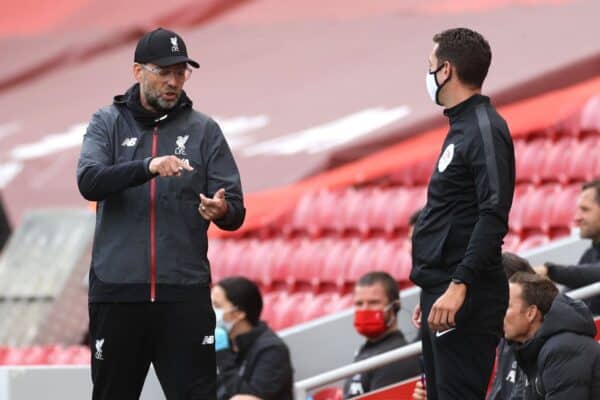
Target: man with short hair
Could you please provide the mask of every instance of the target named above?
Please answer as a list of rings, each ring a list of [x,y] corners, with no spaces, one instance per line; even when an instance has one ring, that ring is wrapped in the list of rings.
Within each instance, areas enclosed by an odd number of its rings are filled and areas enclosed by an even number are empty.
[[[576,266],[566,266],[548,262],[541,266],[535,268],[536,272],[551,279],[555,282],[566,286],[570,289],[574,289],[592,284],[600,281],[600,179],[583,184],[577,203],[575,218],[575,222],[579,229],[581,239],[590,239],[592,243],[591,247],[583,254]],[[600,315],[600,294],[585,301],[594,315]]]
[[[514,148],[507,124],[490,103],[490,99],[480,93],[491,62],[490,44],[480,34],[465,27],[443,31],[433,37],[434,46],[429,58],[429,70],[426,77],[427,89],[432,100],[445,108],[444,113],[449,119],[450,129],[444,141],[441,154],[429,183],[427,203],[418,220],[413,233],[411,280],[422,288],[420,300],[412,319],[421,319],[423,352],[429,400],[480,400],[484,398],[493,367],[496,347],[502,335],[502,322],[508,299],[508,286],[501,262],[502,241],[508,230],[508,216],[512,202],[515,180]]]
[[[158,28],[140,38],[135,51],[133,75],[137,83],[93,115],[84,137],[77,172],[78,187],[84,198],[96,202],[96,226],[89,280],[90,347],[92,351],[91,370],[94,400],[133,400],[139,398],[149,366],[153,365],[168,400],[216,399],[216,370],[214,340],[215,318],[210,299],[210,270],[207,255],[207,231],[211,222],[226,230],[235,230],[241,226],[245,213],[239,173],[231,152],[217,123],[212,119],[194,110],[183,88],[197,62],[188,57],[185,43],[177,33]]]
[[[407,344],[403,334],[398,328],[397,319],[397,314],[401,307],[397,282],[386,272],[373,271],[363,275],[356,283],[353,296],[355,312],[354,323],[356,331],[366,339],[353,358],[355,362],[398,348]],[[419,375],[419,367],[418,356],[400,360],[376,369],[356,374],[345,381],[344,388],[345,398],[352,398],[415,376]]]
[[[600,346],[594,338],[596,330],[591,312],[583,302],[558,293],[556,286],[548,279],[535,274],[517,273],[510,279],[510,294],[509,305],[504,320],[505,340],[516,343],[513,346],[519,366],[527,375],[529,383],[526,388],[526,398],[534,400],[594,400],[600,398]]]

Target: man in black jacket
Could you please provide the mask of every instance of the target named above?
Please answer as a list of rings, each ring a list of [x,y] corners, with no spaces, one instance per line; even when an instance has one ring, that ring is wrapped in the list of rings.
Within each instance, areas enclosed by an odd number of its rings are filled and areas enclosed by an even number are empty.
[[[289,351],[286,345],[260,318],[263,305],[259,288],[251,281],[242,277],[230,277],[220,281],[213,287],[211,296],[217,320],[216,341],[218,376],[218,400],[248,400],[253,397],[262,400],[293,400],[293,371]]]
[[[398,328],[397,315],[401,307],[397,282],[387,272],[373,271],[364,275],[358,280],[354,289],[353,299],[355,311],[354,324],[355,328],[359,334],[365,337],[365,341],[355,355],[354,362],[358,361],[399,348],[407,344],[403,334]],[[418,357],[410,357],[375,369],[356,374],[346,380],[344,387],[344,395],[346,399],[358,396],[419,375],[420,369]]]
[[[427,87],[432,100],[445,107],[444,114],[449,118],[450,128],[442,147],[442,151],[429,184],[427,203],[418,220],[413,233],[411,280],[422,288],[420,302],[412,319],[422,319],[422,340],[429,399],[484,399],[494,360],[495,350],[502,333],[502,322],[508,299],[508,286],[501,262],[502,240],[508,230],[508,215],[512,202],[515,174],[513,145],[507,125],[485,96],[479,94],[491,61],[491,51],[488,43],[479,33],[463,28],[448,30],[434,36],[435,45],[429,58],[430,70],[427,76]]]
[[[594,180],[583,185],[582,190],[577,202],[577,206],[575,216],[575,222],[580,230],[580,237],[584,239],[591,239],[592,243],[591,247],[583,254],[576,266],[566,266],[557,264],[550,262],[546,262],[543,266],[535,267],[536,272],[553,280],[554,282],[565,285],[570,289],[574,289],[592,284],[596,282],[600,282],[600,180]],[[600,294],[586,301],[593,314],[600,315]]]
[[[510,280],[510,301],[504,322],[505,338],[513,343],[517,361],[527,376],[529,383],[526,389],[528,400],[591,400],[600,399],[600,346],[594,338],[596,329],[591,312],[582,301],[572,299],[564,295],[558,295],[558,290],[550,280],[535,274],[517,273]]]
[[[101,109],[94,114],[84,137],[77,172],[79,190],[86,199],[96,201],[96,227],[89,281],[90,344],[92,352],[93,399],[138,399],[151,362],[168,399],[216,399],[216,372],[214,344],[215,319],[210,300],[210,271],[207,256],[207,229],[212,221],[221,229],[235,230],[242,224],[245,213],[239,174],[230,150],[218,125],[210,118],[194,110],[183,88],[197,62],[189,58],[182,38],[174,32],[159,28],[143,36],[136,46],[133,71],[137,83],[123,95],[115,97],[113,104]]]

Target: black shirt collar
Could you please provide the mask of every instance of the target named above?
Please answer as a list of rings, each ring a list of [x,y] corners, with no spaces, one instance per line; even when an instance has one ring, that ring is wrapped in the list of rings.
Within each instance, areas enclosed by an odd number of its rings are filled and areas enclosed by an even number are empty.
[[[479,94],[475,94],[470,97],[462,102],[450,108],[445,109],[444,113],[450,120],[452,122],[458,119],[463,114],[469,111],[479,104],[485,103],[489,103],[489,97]]]
[[[255,341],[267,328],[265,324],[261,320],[258,325],[254,327],[248,332],[239,335],[235,337],[235,343],[240,353],[244,353],[252,346]]]

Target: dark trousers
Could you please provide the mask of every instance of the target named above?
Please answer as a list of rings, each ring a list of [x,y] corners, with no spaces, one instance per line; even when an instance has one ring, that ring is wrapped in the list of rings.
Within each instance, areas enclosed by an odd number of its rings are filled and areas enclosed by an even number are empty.
[[[438,333],[430,331],[427,321],[432,305],[443,293],[422,291],[420,301],[422,312],[422,347],[426,379],[427,395],[428,400],[484,400],[494,363],[496,348],[499,342],[503,318],[507,304],[507,285],[503,282],[493,288],[486,288],[483,292],[469,294],[457,317],[456,329]]]
[[[168,400],[216,399],[216,365],[214,345],[215,318],[210,301],[207,295],[204,304],[180,303],[89,303],[90,324],[91,370],[93,386],[93,400],[135,400],[139,399],[150,364],[153,364],[159,381]]]

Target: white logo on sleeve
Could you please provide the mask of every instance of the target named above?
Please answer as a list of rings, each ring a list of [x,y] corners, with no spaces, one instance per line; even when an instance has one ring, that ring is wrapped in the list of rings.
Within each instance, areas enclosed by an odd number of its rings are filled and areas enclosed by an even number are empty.
[[[132,138],[127,138],[122,142],[121,146],[126,147],[135,147],[137,143],[137,137],[130,137]]]
[[[202,343],[202,345],[211,345],[215,343],[215,340],[213,335],[209,335],[211,336],[204,336]]]
[[[173,53],[181,51],[179,49],[178,42],[178,38],[176,37],[172,37],[170,38],[171,46],[171,50]]]
[[[176,147],[174,153],[177,155],[186,155],[185,146],[189,138],[189,134],[184,136],[177,136],[176,143]]]
[[[102,348],[104,343],[104,339],[103,339],[96,340],[95,345],[96,350],[95,357],[95,358],[99,360],[103,360],[103,350]]]
[[[441,173],[445,171],[450,164],[453,158],[454,154],[454,144],[449,144],[444,151],[438,162],[438,171]]]

